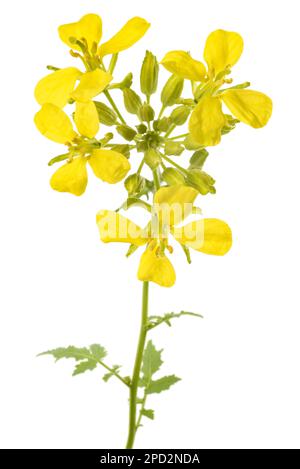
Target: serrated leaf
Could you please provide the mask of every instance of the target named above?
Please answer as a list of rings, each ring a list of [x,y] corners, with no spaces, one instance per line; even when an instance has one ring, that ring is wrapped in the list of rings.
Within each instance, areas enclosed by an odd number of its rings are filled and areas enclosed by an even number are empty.
[[[179,381],[182,380],[174,375],[169,375],[171,376],[166,376],[154,381],[151,381],[149,385],[146,390],[147,395],[148,394],[159,393],[163,391],[167,390],[173,385]]]
[[[92,356],[98,358],[96,359],[101,360],[106,357],[107,353],[105,349],[105,348],[98,344],[92,344],[90,347],[90,351]]]
[[[152,420],[154,420],[154,410],[150,409],[143,409],[141,412],[142,415]]]
[[[102,381],[108,382],[109,379],[113,376],[114,376],[114,373],[113,372],[109,372],[105,374],[102,379],[104,380]],[[112,368],[113,371],[117,373],[118,373],[121,367],[122,366],[116,365],[115,364]]]
[[[147,344],[144,352],[142,368],[141,370],[143,374],[143,382],[145,386],[150,382],[152,377],[160,368],[163,362],[161,356],[162,350],[156,350],[151,340]]]
[[[94,370],[97,366],[97,362],[92,360],[87,360],[89,361],[82,361],[78,364],[76,365],[74,370],[72,376],[76,376],[76,375],[84,373],[86,371],[90,371]]]
[[[101,345],[97,344],[93,344],[86,348],[87,347],[81,348],[70,346],[66,348],[62,348],[62,347],[47,351],[40,354],[37,356],[51,355],[55,358],[55,362],[64,358],[68,359],[71,358],[75,360],[80,363],[76,365],[73,373],[73,377],[86,371],[95,369],[97,365],[107,354],[106,350]]]

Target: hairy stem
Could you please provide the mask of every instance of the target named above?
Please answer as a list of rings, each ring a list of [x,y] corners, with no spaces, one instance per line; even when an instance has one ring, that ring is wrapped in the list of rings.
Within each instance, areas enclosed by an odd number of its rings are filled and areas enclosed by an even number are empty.
[[[149,283],[144,281],[143,285],[142,308],[142,315],[141,319],[140,332],[136,354],[135,362],[132,377],[130,389],[129,417],[129,427],[128,438],[126,446],[126,449],[132,449],[134,444],[135,437],[137,428],[137,395],[140,376],[140,373],[145,345],[147,332],[148,316],[148,303]]]

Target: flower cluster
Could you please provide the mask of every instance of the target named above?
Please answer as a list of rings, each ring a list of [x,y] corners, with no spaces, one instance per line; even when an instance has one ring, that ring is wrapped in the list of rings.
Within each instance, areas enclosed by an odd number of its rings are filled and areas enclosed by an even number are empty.
[[[114,82],[114,73],[119,53],[129,48],[143,37],[150,25],[146,20],[136,17],[129,20],[122,29],[106,42],[102,43],[102,20],[98,15],[88,14],[75,23],[59,26],[59,37],[70,49],[70,54],[82,63],[84,70],[74,67],[62,68],[48,67],[52,72],[40,80],[35,89],[35,98],[41,107],[35,117],[35,125],[45,137],[66,146],[66,151],[51,160],[48,165],[64,162],[52,176],[50,182],[52,189],[80,196],[85,192],[88,180],[87,164],[97,178],[114,185],[124,179],[127,197],[122,209],[139,206],[150,212],[150,220],[145,228],[140,227],[116,211],[102,209],[96,216],[102,242],[121,242],[129,244],[128,256],[141,246],[145,247],[139,264],[138,277],[141,281],[150,281],[169,288],[175,283],[175,271],[167,255],[174,251],[169,242],[169,234],[179,243],[190,263],[190,248],[206,254],[223,255],[229,251],[232,241],[231,230],[225,222],[217,219],[200,218],[185,225],[180,225],[188,216],[202,212],[194,205],[197,197],[216,193],[215,180],[203,170],[208,154],[207,147],[216,145],[241,122],[257,129],[267,124],[272,112],[272,100],[263,93],[249,89],[249,81],[232,87],[231,69],[238,62],[243,50],[243,40],[239,34],[222,30],[213,31],[207,38],[204,51],[206,66],[185,51],[177,50],[166,53],[160,63],[151,52],[147,51],[141,67],[140,84],[141,96],[132,88],[133,78],[130,72],[121,83]],[[160,64],[171,74],[161,91],[161,108],[158,113],[151,107],[151,96],[157,92]],[[136,122],[132,125],[124,118],[111,94],[114,90],[121,93],[125,108],[130,117],[135,116]],[[137,171],[128,175],[131,168],[129,161],[132,151],[136,151],[139,164]],[[186,152],[192,152],[187,166],[179,162]],[[186,131],[176,136],[171,135],[176,128],[186,125]],[[98,138],[103,125],[115,129]],[[191,82],[191,94],[186,94],[185,81]],[[63,109],[72,107],[71,118]],[[98,101],[99,94],[104,96],[107,102]],[[144,169],[151,173],[151,179],[143,174]],[[116,134],[124,140],[115,141]]]

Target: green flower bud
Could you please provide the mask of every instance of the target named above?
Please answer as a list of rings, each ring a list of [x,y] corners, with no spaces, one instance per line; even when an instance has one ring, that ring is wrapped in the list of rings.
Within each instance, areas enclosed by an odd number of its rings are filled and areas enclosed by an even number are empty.
[[[155,93],[157,89],[158,81],[159,66],[156,58],[151,52],[147,51],[142,65],[140,77],[140,84],[141,90],[147,97]]]
[[[151,148],[145,152],[145,163],[153,170],[157,168],[160,165],[161,161],[161,157],[158,151],[152,148]]]
[[[114,144],[110,146],[110,149],[114,151],[118,152],[122,154],[127,158],[131,157],[130,156],[130,148],[128,144]]]
[[[154,130],[161,132],[167,132],[169,129],[172,123],[170,118],[168,117],[162,117],[164,118],[154,121],[153,126]]]
[[[124,184],[129,196],[133,196],[141,192],[145,189],[146,185],[146,183],[145,179],[141,176],[136,173],[131,175],[125,180]]]
[[[127,111],[132,114],[138,114],[139,110],[142,105],[142,102],[140,97],[130,88],[124,88],[123,91],[124,104]]]
[[[188,106],[183,105],[178,107],[173,110],[170,116],[170,118],[173,124],[175,124],[178,126],[185,124],[190,114],[191,110]]]
[[[185,138],[185,139],[183,143],[186,149],[189,150],[197,150],[201,148],[203,146],[197,142],[192,138],[190,134]]]
[[[137,141],[136,144],[136,148],[137,152],[143,152],[147,151],[148,147],[149,147],[147,142],[143,141]]]
[[[126,76],[122,81],[122,82],[111,84],[109,85],[109,89],[119,89],[123,90],[126,88],[130,88],[132,84],[133,80],[133,75],[134,74],[130,73],[126,75]]]
[[[165,154],[168,155],[172,155],[179,156],[185,150],[184,146],[177,142],[173,141],[166,141],[165,144]]]
[[[145,104],[141,105],[143,106],[139,109],[139,113],[138,114],[140,119],[145,122],[150,122],[154,119],[155,115],[155,111],[153,109],[150,105],[145,103]]]
[[[102,103],[103,102],[94,101],[98,114],[99,118],[99,122],[107,126],[111,126],[116,124],[117,120],[117,116],[113,110],[109,108],[106,104]]]
[[[116,128],[117,132],[125,139],[129,141],[132,141],[137,134],[137,133],[135,130],[128,126],[124,124],[120,125],[119,124]]]
[[[194,153],[190,159],[190,169],[195,169],[193,168],[202,169],[203,166],[209,154],[207,150],[203,148],[204,149],[199,150]]]
[[[179,99],[183,90],[184,82],[184,80],[176,75],[172,75],[168,80],[163,89],[161,95],[161,101],[164,107],[175,105],[174,104],[176,103],[177,99]]]
[[[139,134],[145,134],[147,131],[148,130],[146,125],[144,124],[140,124],[136,126],[137,130]]]
[[[203,195],[205,195],[209,193],[213,193],[213,195],[216,191],[216,190],[214,186],[215,181],[211,176],[204,172],[199,169],[195,168],[188,171],[187,179],[187,183],[196,189]]]
[[[173,185],[184,184],[185,182],[185,178],[182,173],[178,170],[174,168],[167,168],[163,171],[162,175],[162,179],[169,185]]]

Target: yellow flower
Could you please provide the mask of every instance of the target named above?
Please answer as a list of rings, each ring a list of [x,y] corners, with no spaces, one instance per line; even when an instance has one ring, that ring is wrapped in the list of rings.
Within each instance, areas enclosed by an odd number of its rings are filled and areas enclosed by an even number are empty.
[[[92,99],[102,92],[112,80],[112,75],[101,68],[101,60],[104,55],[113,54],[126,49],[139,40],[145,33],[150,25],[141,18],[133,18],[109,41],[97,48],[102,36],[102,20],[98,15],[89,14],[84,16],[78,22],[59,26],[59,32],[60,38],[73,49],[83,52],[83,57],[78,53],[72,54],[81,57],[86,66],[87,71],[83,73],[75,67],[70,67],[52,72],[39,81],[35,89],[35,98],[40,105],[50,103],[62,108],[72,99],[76,102],[75,118],[76,122],[80,122],[84,131],[91,125],[93,129],[99,122],[98,115]],[[84,132],[80,130],[82,134],[88,136]]]
[[[81,134],[89,137],[96,127],[99,131],[99,119],[95,104],[92,99],[105,89],[112,79],[110,74],[102,70],[98,69],[84,73],[76,68],[70,67],[53,72],[40,80],[35,89],[35,98],[40,105],[48,104],[52,104],[62,109],[68,102],[71,99],[76,102],[75,115],[75,120]],[[79,83],[77,87],[75,86],[79,79]]]
[[[99,44],[102,38],[102,21],[99,15],[93,14],[86,14],[77,22],[63,25],[58,28],[59,35],[63,42],[73,49],[80,51],[82,50],[76,41],[86,40],[88,49],[91,53],[94,47],[101,58],[106,55],[119,53],[129,48],[142,38],[150,26],[150,25],[145,19],[138,17],[133,17],[109,40],[99,46]]]
[[[73,128],[72,122],[62,109],[52,104],[47,103],[42,106],[35,116],[35,123],[39,131],[46,137],[55,142],[67,145],[69,150],[66,156],[69,160],[54,173],[49,183],[53,189],[62,192],[69,192],[78,196],[84,194],[88,180],[86,165],[88,163],[97,177],[104,181],[112,184],[118,182],[124,178],[130,169],[130,165],[126,157],[120,153],[110,150],[102,149],[100,143],[93,138],[97,132],[96,125],[92,132],[92,123],[88,129],[88,137],[79,135]],[[80,121],[76,121],[76,115],[75,120],[78,131],[84,124]],[[90,110],[86,107],[85,112],[93,113],[93,106]]]
[[[174,285],[176,278],[175,270],[165,253],[167,249],[170,253],[174,250],[168,243],[169,232],[183,246],[190,247],[200,252],[215,255],[225,255],[229,250],[232,243],[232,237],[230,227],[224,222],[217,219],[204,219],[195,221],[180,227],[175,226],[184,220],[192,211],[194,201],[198,194],[195,189],[182,185],[163,187],[158,190],[154,197],[154,204],[151,222],[143,229],[125,217],[115,212],[106,210],[100,211],[97,215],[97,223],[102,241],[106,243],[111,242],[121,242],[130,244],[137,247],[147,245],[146,249],[141,257],[137,275],[139,280],[153,282],[165,287],[170,287]]]
[[[194,59],[187,53],[183,51],[172,51],[166,54],[161,62],[167,70],[183,78],[200,83],[195,94],[197,104],[190,117],[189,128],[192,138],[203,146],[215,146],[221,141],[221,132],[226,123],[226,117],[222,112],[222,101],[234,116],[239,120],[255,128],[259,128],[266,125],[272,113],[272,101],[268,96],[258,91],[235,88],[222,90],[219,89],[224,83],[233,81],[224,78],[231,70],[232,66],[237,63],[243,51],[243,39],[238,33],[221,30],[217,30],[208,35],[204,51],[204,57],[207,67],[201,62]]]

